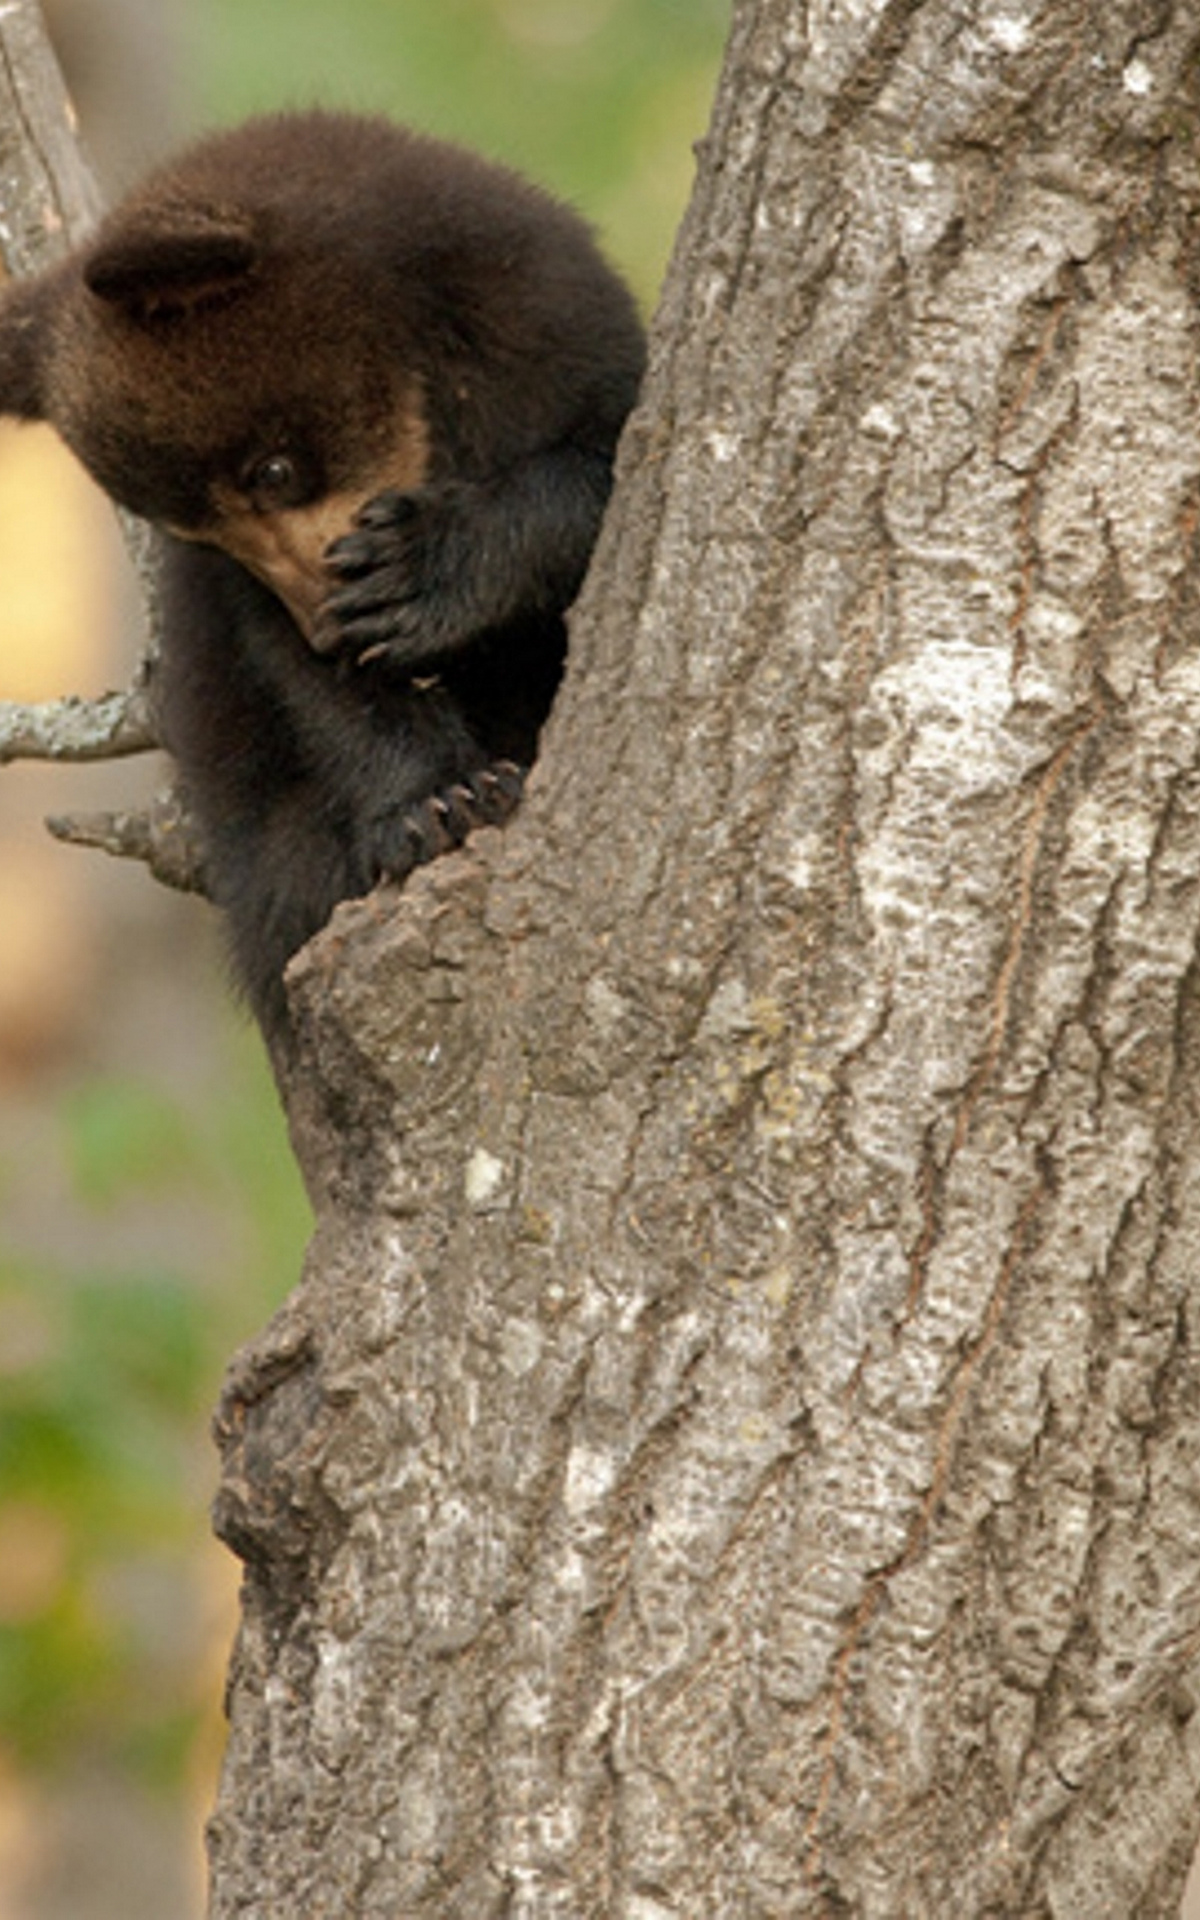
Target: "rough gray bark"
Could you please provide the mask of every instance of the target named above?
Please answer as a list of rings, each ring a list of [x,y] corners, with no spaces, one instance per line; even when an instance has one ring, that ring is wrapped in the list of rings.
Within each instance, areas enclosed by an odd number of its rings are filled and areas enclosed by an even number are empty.
[[[1200,1664],[1200,1160],[1196,1114],[1200,1043],[1200,625],[1192,571],[1200,506],[1194,260],[1199,13],[1193,5],[877,0],[851,8],[743,0],[616,502],[575,628],[571,673],[520,819],[389,893],[343,909],[292,970],[306,1053],[288,1101],[320,1221],[304,1283],[227,1383],[219,1524],[248,1561],[225,1776],[211,1835],[216,1916],[966,1914],[1171,1915],[1196,1834]]]
[[[305,1284],[229,1383],[221,1522],[249,1561],[225,1780],[212,1838],[216,1914],[1172,1914],[1195,1836],[1200,1533],[1195,1326],[1200,1220],[1197,1138],[1200,674],[1193,564],[1200,451],[1195,423],[1196,9],[1123,4],[1000,11],[980,0],[829,9],[742,5],[616,506],[575,631],[572,672],[522,818],[389,896],[343,910],[294,971],[310,1051],[292,1115],[321,1216]]]
[[[99,213],[99,195],[94,176],[80,149],[74,117],[36,0],[10,0],[0,10],[0,257],[5,275],[27,275],[51,263],[60,253],[85,237]]]

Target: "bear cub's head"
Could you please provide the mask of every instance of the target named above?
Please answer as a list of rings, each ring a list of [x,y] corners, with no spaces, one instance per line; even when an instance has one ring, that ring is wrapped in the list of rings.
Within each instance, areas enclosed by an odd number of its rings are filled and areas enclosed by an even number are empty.
[[[387,489],[409,491],[452,472],[479,478],[536,447],[570,437],[581,419],[599,442],[618,433],[641,363],[640,331],[631,305],[576,215],[520,178],[473,155],[379,120],[323,113],[266,118],[205,139],[151,176],[65,261],[0,296],[0,412],[51,422],[104,489],[122,505],[182,537],[219,545],[272,588],[310,639],[328,582],[322,557],[367,499]]]

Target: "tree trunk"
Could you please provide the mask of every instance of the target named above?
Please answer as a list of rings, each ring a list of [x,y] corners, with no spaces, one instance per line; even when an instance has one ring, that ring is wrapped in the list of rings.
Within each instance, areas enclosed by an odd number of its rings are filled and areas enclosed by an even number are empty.
[[[571,669],[521,816],[394,890],[345,908],[292,968],[305,1052],[288,1104],[320,1219],[304,1283],[227,1383],[219,1524],[248,1563],[227,1765],[211,1838],[216,1916],[632,1916],[1174,1914],[1200,1818],[1200,1377],[1195,1340],[1200,1272],[1200,611],[1190,569],[1200,513],[1194,260],[1199,9],[1124,0],[1046,8],[972,0],[824,7],[742,0],[618,493],[573,630]]]

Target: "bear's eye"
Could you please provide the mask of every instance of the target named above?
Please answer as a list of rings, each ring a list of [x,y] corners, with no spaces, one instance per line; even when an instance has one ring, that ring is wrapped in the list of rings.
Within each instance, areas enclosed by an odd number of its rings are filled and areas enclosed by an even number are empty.
[[[300,504],[306,496],[307,489],[299,464],[289,453],[274,453],[255,462],[247,472],[243,490],[257,509],[268,511]]]

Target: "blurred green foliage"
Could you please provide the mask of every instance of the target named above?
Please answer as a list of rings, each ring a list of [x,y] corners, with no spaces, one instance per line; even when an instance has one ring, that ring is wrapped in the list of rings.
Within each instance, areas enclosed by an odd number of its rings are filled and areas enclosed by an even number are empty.
[[[60,1099],[42,1147],[56,1162],[97,1253],[90,1264],[0,1250],[0,1726],[6,1748],[19,1762],[45,1765],[83,1752],[167,1781],[178,1777],[209,1701],[199,1682],[207,1612],[195,1590],[203,1556],[221,1556],[202,1519],[215,1475],[206,1426],[224,1360],[266,1318],[297,1273],[311,1221],[260,1048],[248,1032],[232,1039],[214,1090],[191,1097],[123,1078],[90,1079]],[[144,1238],[147,1211],[161,1228],[161,1255],[148,1262],[119,1255],[122,1240]],[[18,1170],[0,1163],[0,1197]]]
[[[426,131],[458,139],[519,167],[574,201],[602,232],[611,252],[647,304],[652,302],[692,178],[692,143],[705,132],[730,0],[202,0],[196,11],[196,61],[205,116],[229,119],[278,105],[332,104],[386,111]]]

